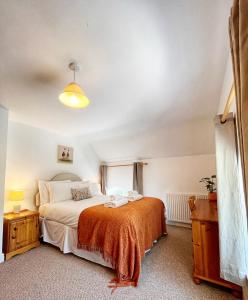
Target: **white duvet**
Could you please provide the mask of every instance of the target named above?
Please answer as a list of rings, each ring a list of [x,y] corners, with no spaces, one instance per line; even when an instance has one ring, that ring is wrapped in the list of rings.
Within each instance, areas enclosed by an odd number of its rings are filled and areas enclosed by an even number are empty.
[[[49,220],[55,221],[71,227],[78,227],[78,221],[80,213],[85,209],[96,205],[108,203],[110,197],[101,195],[102,196],[95,196],[91,198],[78,201],[70,200],[63,201],[54,203],[48,203],[43,205],[39,207],[40,216]]]

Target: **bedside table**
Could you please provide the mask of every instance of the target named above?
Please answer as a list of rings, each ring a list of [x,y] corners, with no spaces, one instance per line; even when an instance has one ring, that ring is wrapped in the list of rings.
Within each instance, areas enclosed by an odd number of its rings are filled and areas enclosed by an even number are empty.
[[[39,238],[39,213],[34,211],[27,210],[23,210],[18,213],[8,213],[4,214],[3,240],[3,251],[5,255],[5,260],[10,259],[14,255],[23,253],[27,251],[40,245]]]

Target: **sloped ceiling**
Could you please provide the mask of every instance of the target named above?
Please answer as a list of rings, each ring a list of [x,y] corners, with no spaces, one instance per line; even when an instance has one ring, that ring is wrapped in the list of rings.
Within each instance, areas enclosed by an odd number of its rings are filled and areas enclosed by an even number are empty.
[[[95,152],[100,159],[105,162],[123,161],[124,160],[130,161],[140,159],[144,159],[164,157],[187,156],[194,155],[211,154],[215,154],[214,133],[213,121],[201,119],[199,120],[193,120],[171,127],[152,129],[139,133],[133,133],[125,135],[102,139],[95,139],[91,144]]]
[[[153,132],[157,130],[183,127],[184,122],[189,128],[194,120],[211,120],[217,110],[229,47],[227,23],[232,0],[207,1],[203,0],[124,0],[81,0],[25,1],[13,0],[0,2],[0,104],[10,109],[10,120],[68,135],[93,136],[109,143],[114,136],[124,135],[126,139],[140,132]],[[66,84],[72,81],[72,75],[67,66],[71,59],[76,59],[82,67],[77,77],[78,82],[91,100],[91,105],[85,110],[74,110],[63,106],[58,100],[58,96]],[[94,141],[95,152],[101,152],[102,144]],[[131,156],[118,150],[115,157]],[[103,159],[110,156],[98,154]]]

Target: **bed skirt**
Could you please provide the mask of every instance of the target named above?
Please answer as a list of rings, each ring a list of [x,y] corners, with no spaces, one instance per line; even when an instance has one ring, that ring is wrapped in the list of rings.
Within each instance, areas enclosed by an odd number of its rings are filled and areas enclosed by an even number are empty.
[[[113,269],[112,265],[104,260],[99,252],[91,252],[81,249],[77,249],[78,237],[77,228],[73,228],[69,226],[53,221],[40,217],[40,227],[41,237],[43,241],[59,248],[64,254],[71,253],[79,257],[101,265]],[[149,254],[151,252],[151,248],[145,251],[145,254]],[[158,243],[155,239],[154,244]]]
[[[43,241],[51,244],[59,248],[61,252],[65,253],[72,253],[77,256],[93,262],[102,265],[106,267],[113,268],[112,265],[104,260],[99,252],[91,252],[81,249],[77,249],[78,237],[77,228],[73,228],[63,224],[43,218],[40,218],[41,230],[41,236],[43,239]]]

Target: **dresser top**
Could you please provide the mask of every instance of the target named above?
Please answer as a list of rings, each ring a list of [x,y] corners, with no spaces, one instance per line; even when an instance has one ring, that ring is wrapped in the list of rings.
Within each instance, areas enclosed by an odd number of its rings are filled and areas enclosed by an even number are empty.
[[[20,219],[31,216],[37,215],[40,214],[36,211],[33,211],[29,210],[25,209],[27,210],[23,210],[18,213],[12,213],[14,212],[6,213],[4,214],[4,218],[10,220],[15,220]]]
[[[214,222],[218,222],[217,202],[215,201],[210,201],[207,199],[199,199],[195,201],[195,205],[196,207],[191,213],[191,220],[205,221]]]

